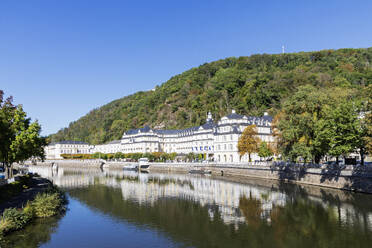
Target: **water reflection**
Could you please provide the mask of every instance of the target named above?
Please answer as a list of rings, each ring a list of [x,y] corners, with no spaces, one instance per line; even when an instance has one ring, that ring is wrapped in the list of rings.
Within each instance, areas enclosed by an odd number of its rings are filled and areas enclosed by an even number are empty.
[[[38,219],[34,221],[31,225],[27,226],[24,230],[10,234],[4,239],[0,241],[0,247],[3,248],[10,247],[14,248],[19,247],[19,248],[30,247],[38,247],[43,244],[49,242],[51,238],[51,236],[56,230],[58,226],[58,221],[63,217],[61,216],[51,218],[43,219]]]
[[[371,242],[372,206],[371,196],[313,187],[303,187],[260,180],[247,180],[243,183],[233,182],[204,176],[180,174],[138,173],[132,171],[60,168],[56,171],[43,167],[31,167],[32,171],[49,178],[57,185],[67,190],[71,196],[95,211],[106,214],[125,223],[131,223],[142,228],[151,228],[172,239],[178,246],[211,247],[340,247],[368,247]],[[113,245],[120,244],[111,239]]]

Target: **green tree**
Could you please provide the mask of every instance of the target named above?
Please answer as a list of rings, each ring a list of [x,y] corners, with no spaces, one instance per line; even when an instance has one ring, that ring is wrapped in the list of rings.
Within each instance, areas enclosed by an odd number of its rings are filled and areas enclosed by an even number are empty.
[[[189,163],[190,162],[191,162],[196,159],[196,154],[195,154],[191,152],[192,153],[188,153],[186,156],[186,157]]]
[[[261,141],[259,148],[258,155],[263,158],[267,158],[273,155],[273,152],[265,141],[263,141],[262,143]]]
[[[31,123],[31,119],[27,117],[21,105],[13,105],[11,96],[4,100],[4,95],[3,91],[0,91],[0,161],[4,164],[6,171],[6,177],[10,179],[13,175],[12,171],[13,171],[12,167],[13,163],[23,161],[33,157],[39,157],[44,159],[44,147],[46,144],[46,139],[40,136],[41,127],[37,121]]]
[[[365,109],[363,109],[364,118],[362,120],[363,129],[365,130],[364,140],[366,147],[366,153],[372,154],[372,84],[365,89],[364,94],[366,99],[365,102]]]
[[[245,156],[243,155],[248,154],[249,160],[250,163],[251,161],[251,154],[254,153],[258,152],[259,148],[260,139],[258,137],[258,133],[255,125],[250,125],[245,128],[242,134],[239,138],[238,145],[238,151],[240,155],[240,157]]]
[[[364,135],[364,129],[361,125],[361,120],[357,117],[359,117],[360,107],[359,109],[356,102],[344,100],[336,106],[330,110],[329,115],[330,119],[327,119],[327,127],[326,128],[330,130],[329,144],[330,148],[329,149],[328,154],[335,157],[338,164],[338,157],[342,155],[344,157],[358,148],[362,149],[362,153],[364,153],[365,147],[365,143],[363,139]]]
[[[169,156],[168,156],[171,161],[174,161],[177,155],[177,153],[173,152],[174,153],[170,153]]]
[[[306,86],[300,87],[298,91],[284,103],[281,116],[277,127],[281,134],[282,143],[281,145],[283,155],[290,158],[292,161],[296,161],[300,157],[304,159],[313,159],[318,162],[328,149],[325,149],[327,142],[317,137],[317,130],[319,130],[319,120],[323,119],[322,107],[327,100],[326,94],[318,90],[314,86]]]

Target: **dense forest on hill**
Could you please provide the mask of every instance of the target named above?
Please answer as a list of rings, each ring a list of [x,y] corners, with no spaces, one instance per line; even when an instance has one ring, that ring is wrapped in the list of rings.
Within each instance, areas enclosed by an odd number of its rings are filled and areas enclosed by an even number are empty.
[[[361,91],[372,82],[372,47],[365,49],[343,49],[270,55],[268,54],[254,55],[247,57],[232,57],[205,64],[191,69],[173,77],[152,91],[140,92],[121,98],[92,111],[50,137],[52,141],[68,140],[79,140],[97,144],[120,138],[123,132],[129,129],[141,127],[145,125],[158,128],[184,128],[204,123],[207,111],[211,111],[216,120],[234,108],[238,113],[249,115],[262,115],[264,111],[268,111],[271,115],[275,115],[281,108],[282,102],[294,93],[299,86],[306,85],[312,85],[319,89],[327,89],[334,87],[352,89],[356,92]]]

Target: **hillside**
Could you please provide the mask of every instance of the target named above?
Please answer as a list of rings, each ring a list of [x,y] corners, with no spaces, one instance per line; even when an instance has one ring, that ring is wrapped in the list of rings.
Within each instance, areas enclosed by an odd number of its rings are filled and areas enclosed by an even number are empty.
[[[310,84],[320,88],[336,87],[355,88],[357,92],[372,82],[372,48],[365,49],[350,49],[326,50],[315,52],[270,55],[266,54],[238,58],[232,57],[205,64],[191,69],[173,77],[153,91],[139,92],[114,101],[90,112],[76,121],[70,123],[68,128],[62,129],[51,137],[52,141],[67,140],[80,140],[95,144],[101,143],[120,138],[123,132],[132,128],[141,127],[146,124],[151,127],[172,128],[183,128],[198,125],[204,122],[207,111],[211,111],[216,120],[234,108],[238,113],[253,115],[260,115],[267,110],[273,115],[280,109],[282,101],[294,92],[298,86]]]

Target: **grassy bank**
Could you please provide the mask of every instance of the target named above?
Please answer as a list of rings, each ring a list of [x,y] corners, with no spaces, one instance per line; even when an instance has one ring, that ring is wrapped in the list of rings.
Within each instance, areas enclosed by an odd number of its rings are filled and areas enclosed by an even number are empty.
[[[0,218],[0,237],[5,235],[13,231],[19,230],[23,228],[33,220],[36,218],[43,218],[50,217],[56,215],[65,211],[65,205],[67,204],[67,200],[64,192],[60,191],[56,186],[50,186],[47,190],[41,193],[38,193],[33,201],[29,201],[24,208],[20,209],[13,208],[9,208],[5,210]]]

